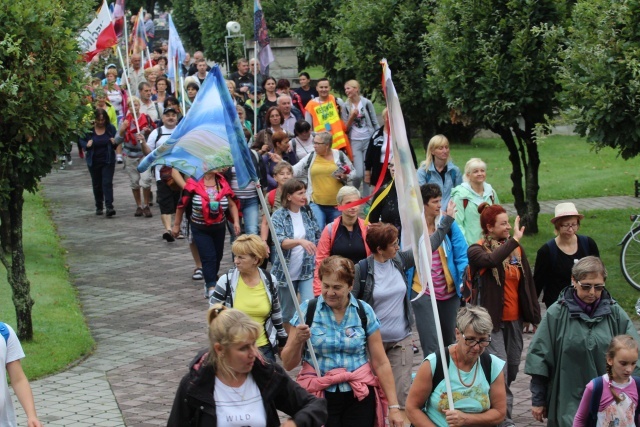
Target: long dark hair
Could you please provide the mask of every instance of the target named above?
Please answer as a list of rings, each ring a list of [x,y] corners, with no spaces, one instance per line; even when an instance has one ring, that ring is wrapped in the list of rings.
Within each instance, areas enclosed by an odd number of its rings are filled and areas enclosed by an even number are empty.
[[[110,120],[108,114],[106,110],[101,108],[96,108],[94,111],[94,120],[96,120],[102,117],[105,121],[105,126],[106,128],[109,123],[110,125]]]

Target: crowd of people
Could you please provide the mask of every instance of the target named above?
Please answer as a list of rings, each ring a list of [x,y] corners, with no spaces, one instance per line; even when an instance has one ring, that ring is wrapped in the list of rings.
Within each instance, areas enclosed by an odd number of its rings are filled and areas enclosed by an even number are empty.
[[[632,376],[638,356],[638,336],[629,318],[605,288],[607,274],[593,239],[577,234],[583,217],[571,202],[558,205],[552,222],[557,236],[539,249],[533,269],[520,242],[525,236],[518,216],[512,224],[494,189],[487,181],[487,164],[478,158],[469,159],[461,170],[453,161],[446,135],[434,135],[428,142],[424,162],[415,162],[432,260],[430,267],[438,318],[418,276],[412,251],[402,251],[401,228],[386,110],[380,122],[371,101],[362,96],[357,80],[345,82],[346,101],[333,96],[328,78],[319,79],[314,88],[307,72],[299,75],[300,88],[292,89],[289,81],[251,72],[260,64],[241,58],[227,85],[261,182],[239,189],[235,169],[209,171],[199,180],[164,166],[140,174],[136,167],[143,157],[166,142],[191,105],[209,70],[201,51],[193,54],[194,64],[181,64],[189,77],[181,89],[166,78],[166,52],[162,46],[145,69],[138,55],[131,56],[127,83],[107,56],[97,57],[92,85],[93,129],[78,142],[90,172],[97,216],[115,217],[113,182],[116,164],[123,163],[133,195],[136,217],[152,217],[153,193],[161,214],[161,237],[169,244],[187,238],[194,263],[191,279],[204,281],[204,295],[209,301],[209,349],[195,358],[177,393],[168,425],[216,425],[216,420],[226,419],[230,425],[279,425],[277,409],[292,417],[284,424],[312,426],[383,426],[387,417],[391,426],[513,426],[513,393],[510,388],[517,375],[523,350],[523,333],[536,332],[526,357],[525,373],[531,376],[532,416],[553,426],[587,425],[594,416],[599,425],[639,426],[638,397]],[[455,408],[449,408],[436,329],[441,328]],[[219,271],[229,230],[234,269]],[[378,181],[383,182],[364,213],[357,201],[370,194]],[[266,197],[274,235],[260,206],[259,191]],[[412,375],[413,357],[420,350],[425,358],[414,379]],[[319,115],[328,109],[337,112],[336,121],[324,124]],[[303,365],[296,383],[284,372]],[[349,150],[337,149],[341,138],[350,141]],[[600,399],[594,415],[590,397]],[[541,317],[540,296],[548,310]],[[419,343],[413,340],[412,327],[418,330]]]

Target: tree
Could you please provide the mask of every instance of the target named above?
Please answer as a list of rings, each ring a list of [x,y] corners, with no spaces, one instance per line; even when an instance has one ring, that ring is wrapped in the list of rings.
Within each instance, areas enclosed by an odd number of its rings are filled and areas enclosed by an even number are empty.
[[[441,88],[456,120],[477,123],[500,135],[507,147],[512,168],[511,177],[515,206],[527,233],[537,233],[538,201],[538,175],[540,160],[535,137],[544,129],[559,103],[556,96],[559,90],[556,67],[560,32],[555,30],[565,18],[564,3],[554,0],[441,0],[426,40],[431,50],[427,60],[434,85]]]
[[[318,0],[299,2],[292,30],[303,42],[302,52],[307,62],[322,66],[331,80],[334,89],[340,91],[347,80],[356,79],[361,83],[365,95],[375,98],[381,94],[381,73],[380,60],[386,57],[393,72],[394,80],[403,108],[403,113],[411,128],[418,129],[428,142],[428,136],[445,132],[452,140],[469,142],[476,128],[450,124],[449,109],[439,89],[429,84],[425,77],[427,73],[425,61],[423,37],[426,23],[431,21],[436,2],[431,0],[391,0],[348,2],[329,2]]]
[[[561,80],[564,90],[562,98],[569,111],[569,115],[576,125],[576,130],[598,149],[605,147],[616,148],[625,160],[635,156],[640,152],[640,59],[640,29],[637,24],[637,17],[640,12],[640,3],[636,0],[615,2],[599,0],[579,1],[574,7],[567,46],[562,53]]]
[[[203,50],[202,39],[198,22],[193,11],[193,0],[173,0],[172,19],[180,36],[182,41],[186,48],[191,50],[191,52],[198,50]]]
[[[30,295],[30,284],[26,277],[25,262],[22,239],[22,212],[24,191],[36,192],[38,183],[52,168],[52,161],[58,153],[65,151],[65,145],[77,138],[78,126],[87,111],[83,106],[84,76],[76,39],[77,29],[91,20],[92,2],[51,0],[13,0],[0,10],[0,107],[3,116],[0,122],[0,149],[3,154],[0,158],[0,205],[6,206],[10,228],[9,242],[10,253],[5,252],[3,244],[0,248],[0,260],[6,269],[16,313],[18,337],[29,340],[33,337],[31,310],[34,302]]]

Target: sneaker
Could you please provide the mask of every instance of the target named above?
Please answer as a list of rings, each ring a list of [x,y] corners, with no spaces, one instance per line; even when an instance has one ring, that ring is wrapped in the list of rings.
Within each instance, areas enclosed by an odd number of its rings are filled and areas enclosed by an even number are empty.
[[[106,213],[106,217],[110,218],[116,215],[116,213],[115,209],[111,208],[107,208]]]
[[[208,287],[206,283],[204,285],[204,298],[206,299],[210,299],[212,292],[213,294],[213,289],[212,287]]]
[[[135,217],[142,217],[143,215],[143,209],[139,206],[138,206],[134,214]]]
[[[142,210],[143,213],[146,218],[151,218],[153,215],[149,207],[150,206],[145,206]]]
[[[99,215],[103,215],[103,209],[101,208],[97,208],[95,212],[95,214],[99,216]]]
[[[119,164],[123,164],[123,157],[122,155],[117,155],[116,157],[118,165]]]
[[[203,280],[203,273],[201,268],[196,268],[192,276],[192,280]]]

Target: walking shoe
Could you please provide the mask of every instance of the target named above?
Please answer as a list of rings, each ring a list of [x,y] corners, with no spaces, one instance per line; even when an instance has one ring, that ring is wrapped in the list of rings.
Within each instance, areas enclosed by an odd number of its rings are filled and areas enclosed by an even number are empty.
[[[150,206],[145,206],[142,210],[143,213],[146,218],[151,218],[153,215],[149,207]]]
[[[143,209],[139,206],[138,206],[134,214],[135,217],[142,217],[143,215]]]
[[[203,275],[202,268],[196,268],[192,276],[192,280],[203,280]]]
[[[117,155],[116,158],[117,158],[117,162],[118,164],[122,164],[123,162],[123,156],[121,155]]]
[[[212,287],[208,287],[206,283],[204,285],[204,298],[206,299],[210,299],[211,295],[212,291],[213,293],[213,289]]]
[[[99,215],[103,215],[103,209],[101,208],[97,208],[95,212],[95,214],[99,216]]]
[[[175,241],[175,239],[172,235],[170,231],[166,231],[162,236],[163,239],[170,243]]]
[[[116,213],[115,209],[111,208],[107,208],[106,213],[106,217],[110,218],[116,215]]]

